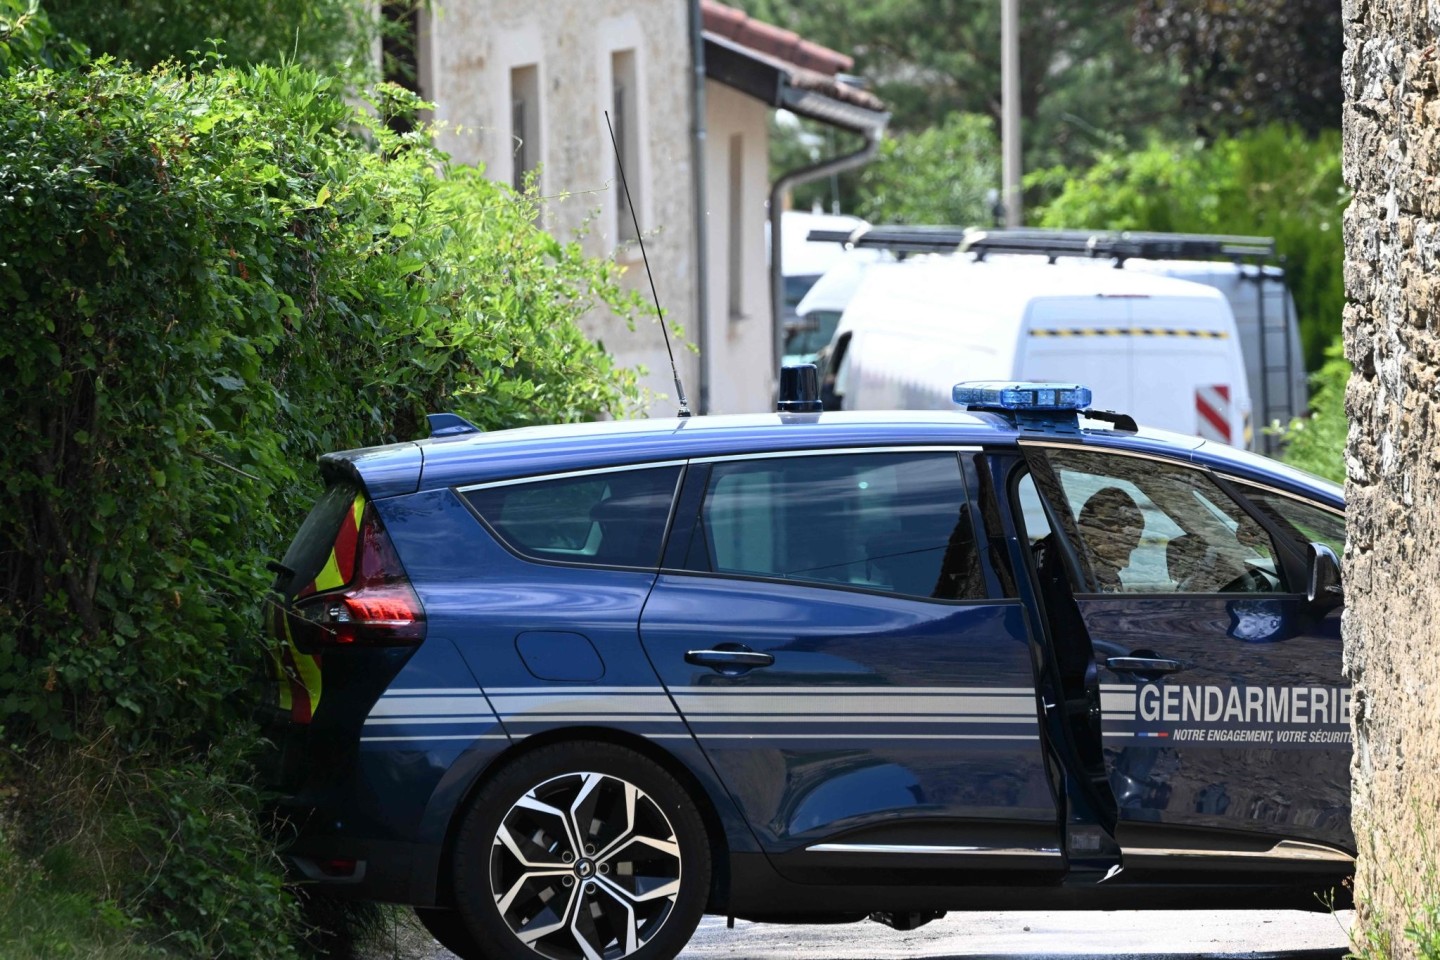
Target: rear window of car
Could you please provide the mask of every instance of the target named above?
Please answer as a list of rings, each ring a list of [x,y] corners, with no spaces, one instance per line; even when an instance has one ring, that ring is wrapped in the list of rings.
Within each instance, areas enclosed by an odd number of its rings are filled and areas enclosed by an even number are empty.
[[[656,568],[680,470],[676,465],[493,484],[463,491],[464,496],[499,539],[516,552],[531,559],[616,566]]]
[[[291,598],[315,579],[329,559],[342,518],[352,509],[360,489],[354,482],[342,481],[331,485],[316,503],[304,521],[281,562],[290,573],[280,573],[275,584],[275,590]]]

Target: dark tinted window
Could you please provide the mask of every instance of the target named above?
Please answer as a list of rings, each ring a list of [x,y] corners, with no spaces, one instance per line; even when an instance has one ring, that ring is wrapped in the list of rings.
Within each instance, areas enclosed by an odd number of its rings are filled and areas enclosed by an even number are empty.
[[[699,522],[684,565],[695,570],[837,584],[944,600],[985,596],[959,462],[953,453],[923,453],[783,457],[720,463],[713,466]]]
[[[1060,488],[1044,491],[1054,507],[1067,515],[1078,538],[1077,554],[1085,582],[1076,585],[1082,592],[1145,593],[1277,592],[1284,589],[1283,572],[1277,564],[1272,542],[1263,527],[1201,471],[1183,465],[1089,451],[1053,450],[1045,452]]]
[[[829,343],[841,317],[841,312],[830,310],[814,310],[786,330],[784,353],[788,355],[815,356]]]
[[[501,539],[517,552],[538,559],[621,566],[656,567],[679,472],[678,466],[620,471],[497,485],[469,491],[464,495]]]
[[[274,588],[284,595],[292,597],[314,580],[329,559],[341,521],[347,512],[354,509],[359,489],[353,483],[342,482],[331,485],[313,507],[300,528],[281,562],[293,575],[280,574]]]
[[[1345,520],[1343,516],[1324,508],[1285,496],[1245,485],[1240,485],[1244,495],[1283,530],[1290,534],[1299,545],[1314,541],[1328,546],[1339,556],[1343,556],[1345,541]]]

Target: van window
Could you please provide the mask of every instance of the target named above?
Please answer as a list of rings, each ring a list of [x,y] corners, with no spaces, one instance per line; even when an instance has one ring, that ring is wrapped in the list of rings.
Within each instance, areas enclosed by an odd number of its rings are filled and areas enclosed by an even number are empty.
[[[861,454],[756,459],[717,464],[712,468],[699,523],[686,558],[685,567],[697,571],[833,584],[934,599],[966,599],[986,596],[963,481],[955,454]]]
[[[786,329],[784,352],[787,356],[814,357],[830,342],[841,317],[840,311],[818,309],[811,312]]]
[[[598,473],[559,478],[487,486],[467,491],[464,495],[498,538],[516,552],[533,559],[644,568],[658,568],[660,549],[680,470],[679,466]]]
[[[844,399],[849,389],[850,370],[849,345],[854,333],[846,332],[838,338],[828,355],[823,357],[820,371],[822,382],[822,402],[824,410],[839,410],[844,408]]]

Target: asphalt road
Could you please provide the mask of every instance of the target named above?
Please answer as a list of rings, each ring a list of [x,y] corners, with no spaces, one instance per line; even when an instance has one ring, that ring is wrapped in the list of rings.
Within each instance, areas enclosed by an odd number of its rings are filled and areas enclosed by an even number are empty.
[[[1353,915],[1349,910],[1333,915],[1287,911],[1253,912],[1108,911],[1076,912],[954,913],[914,931],[902,932],[871,922],[832,926],[779,926],[737,922],[734,930],[727,930],[722,919],[706,918],[683,956],[687,960],[727,958],[754,960],[976,960],[989,957],[1026,958],[1091,956],[1136,958],[1229,957],[1283,956],[1297,960],[1339,960],[1348,948],[1346,930]]]
[[[1098,911],[1060,912],[953,913],[915,931],[899,932],[875,923],[793,926],[739,922],[728,931],[722,918],[705,918],[680,960],[963,960],[1101,957],[1131,960],[1182,960],[1186,958],[1284,958],[1288,960],[1341,960],[1348,948],[1347,930],[1354,916],[1351,910],[1333,914],[1290,911]],[[418,928],[401,932],[391,944],[370,955],[371,960],[454,960]]]

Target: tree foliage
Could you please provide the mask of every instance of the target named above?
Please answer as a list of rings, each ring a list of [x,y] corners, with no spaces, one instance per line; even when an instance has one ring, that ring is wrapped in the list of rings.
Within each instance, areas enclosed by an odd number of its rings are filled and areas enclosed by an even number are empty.
[[[1340,127],[1341,88],[1340,73],[1343,48],[1341,5],[1333,0],[1138,0],[1134,36],[1141,49],[1171,59],[1184,75],[1183,108],[1200,132],[1214,135],[1273,122],[1292,123],[1311,134]]]
[[[83,46],[56,31],[45,11],[39,7],[39,0],[0,0],[0,77],[28,66],[62,67],[75,65],[84,58]]]
[[[1028,167],[1085,163],[1098,152],[1142,143],[1149,130],[1180,134],[1185,128],[1178,120],[1179,76],[1165,59],[1141,54],[1130,41],[1134,0],[1029,0],[1021,5],[1021,94],[1026,159]],[[896,131],[914,132],[938,125],[952,112],[986,114],[998,122],[1000,110],[1000,5],[992,0],[883,0],[862,4],[833,0],[744,0],[738,4],[753,16],[795,30],[808,39],[855,56],[857,72],[867,78],[892,111]]]
[[[856,214],[873,222],[919,224],[988,224],[993,220],[992,199],[1000,184],[999,149],[991,119],[984,115],[950,114],[941,125],[917,132],[901,133],[884,141],[879,157],[861,171],[858,180]]]
[[[455,410],[487,428],[624,413],[634,399],[633,381],[583,336],[573,321],[598,301],[630,316],[635,302],[619,293],[613,268],[536,229],[532,202],[465,170],[438,176],[443,160],[423,133],[395,135],[382,124],[387,112],[414,107],[393,89],[378,99],[374,118],[341,99],[338,84],[299,67],[189,70],[169,65],[140,76],[104,60],[84,72],[28,71],[0,81],[0,377],[7,444],[0,526],[0,724],[11,742],[104,741],[158,758],[147,770],[231,739],[258,693],[251,677],[265,654],[256,638],[265,558],[279,555],[315,491],[314,458],[322,452],[416,437],[429,410]],[[200,840],[225,834],[202,816],[254,816],[241,799],[217,810],[198,799],[224,793],[206,761],[176,760],[173,774],[149,776],[124,803],[154,829],[132,831],[142,870],[115,902],[183,943],[189,955],[265,956],[274,890],[256,880],[238,907],[218,878],[251,876],[250,852]],[[0,770],[0,798],[15,791],[44,824],[46,790]],[[155,846],[162,837],[196,839],[184,848]]]
[[[1295,129],[1274,125],[1248,133],[1220,138],[1213,143],[1158,141],[1140,151],[1104,155],[1094,166],[1079,174],[1061,170],[1039,171],[1027,180],[1028,187],[1054,197],[1031,220],[1038,226],[1123,230],[1150,230],[1270,236],[1276,240],[1278,253],[1286,258],[1287,283],[1296,304],[1308,369],[1319,368],[1325,350],[1339,334],[1344,304],[1341,216],[1349,197],[1341,176],[1339,133],[1333,130],[1312,138]]]
[[[1344,452],[1348,427],[1345,409],[1345,393],[1351,370],[1350,362],[1344,357],[1342,341],[1337,338],[1325,352],[1325,362],[1311,378],[1310,410],[1307,417],[1294,419],[1282,432],[1284,460],[1300,468],[1338,483],[1345,482]]]

